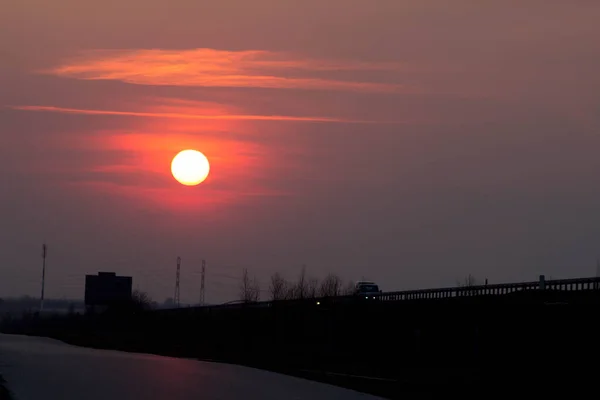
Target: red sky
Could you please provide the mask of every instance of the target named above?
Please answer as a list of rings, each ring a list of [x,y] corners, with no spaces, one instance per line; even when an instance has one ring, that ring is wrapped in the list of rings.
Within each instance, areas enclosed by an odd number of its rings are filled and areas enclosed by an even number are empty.
[[[175,258],[182,256],[182,301],[195,302],[198,294],[200,261],[208,262],[207,301],[235,299],[242,268],[248,268],[266,287],[268,276],[277,270],[292,280],[304,263],[310,276],[321,277],[331,271],[347,279],[372,278],[386,290],[451,285],[469,273],[492,282],[534,280],[537,276],[568,277],[593,275],[595,260],[600,254],[600,192],[598,188],[600,108],[600,2],[589,0],[556,1],[300,0],[159,1],[142,0],[87,2],[72,0],[21,0],[5,5],[0,16],[0,145],[2,192],[0,199],[0,296],[39,293],[40,244],[47,239],[49,250],[48,296],[82,297],[84,274],[105,270],[134,275],[134,283],[160,302],[173,293]],[[171,158],[184,147],[204,151],[211,163],[211,176],[194,189],[177,184],[170,175]]]

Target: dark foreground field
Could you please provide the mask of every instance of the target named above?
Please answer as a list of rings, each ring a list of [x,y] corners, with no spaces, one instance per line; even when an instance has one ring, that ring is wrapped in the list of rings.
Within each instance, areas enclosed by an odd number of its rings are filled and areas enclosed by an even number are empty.
[[[195,358],[248,365],[330,383],[390,398],[404,398],[408,394],[472,397],[491,397],[503,393],[556,393],[563,389],[574,395],[594,379],[588,371],[600,354],[597,343],[600,332],[597,293],[569,293],[544,296],[535,294],[517,296],[404,302],[360,302],[348,304],[328,304],[326,300],[317,305],[312,301],[275,304],[261,308],[244,307],[166,310],[145,312],[115,312],[98,315],[74,315],[43,320],[33,316],[25,320],[3,322],[3,332],[46,336],[83,346]]]

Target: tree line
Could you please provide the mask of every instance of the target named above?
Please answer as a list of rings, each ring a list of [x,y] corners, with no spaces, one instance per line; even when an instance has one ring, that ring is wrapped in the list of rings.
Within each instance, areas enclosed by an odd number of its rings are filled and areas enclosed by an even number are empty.
[[[331,297],[354,294],[354,282],[350,281],[344,284],[343,279],[337,275],[330,273],[324,279],[320,280],[316,278],[307,276],[305,267],[303,267],[299,275],[295,281],[289,281],[277,272],[271,275],[267,289],[263,291],[260,283],[256,277],[250,277],[248,270],[244,268],[239,289],[239,296],[238,300],[245,302],[256,302],[261,300],[261,293],[267,293],[267,300],[273,301],[286,300],[297,300],[321,297]]]
[[[353,281],[345,281],[338,275],[331,273],[326,276],[321,280],[307,275],[305,266],[303,267],[296,280],[292,281],[286,279],[278,272],[274,273],[269,279],[268,286],[263,290],[261,284],[255,276],[251,277],[247,269],[243,270],[242,277],[239,287],[238,300],[249,303],[264,300],[276,301],[283,300],[297,300],[324,297],[332,297],[350,295],[354,293],[355,285]],[[158,308],[158,304],[145,292],[138,290],[134,290],[132,294],[131,305],[137,309],[146,310]]]

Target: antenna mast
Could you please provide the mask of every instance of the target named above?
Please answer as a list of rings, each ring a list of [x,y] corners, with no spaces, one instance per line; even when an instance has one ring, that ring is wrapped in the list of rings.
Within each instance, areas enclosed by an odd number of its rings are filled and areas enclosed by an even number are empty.
[[[42,282],[41,287],[40,308],[40,314],[43,310],[44,306],[44,300],[45,278],[45,271],[46,263],[47,249],[47,245],[44,243],[42,247],[42,257],[43,261],[42,266]]]
[[[200,297],[199,302],[201,307],[205,305],[205,272],[206,262],[203,258],[202,263],[201,276]]]
[[[176,280],[174,298],[174,303],[178,308],[180,305],[180,273],[181,257],[178,256],[177,259]]]

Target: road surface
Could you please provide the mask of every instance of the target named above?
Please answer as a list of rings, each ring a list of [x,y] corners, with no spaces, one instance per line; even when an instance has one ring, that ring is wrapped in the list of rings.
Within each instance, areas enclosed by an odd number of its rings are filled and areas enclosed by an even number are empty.
[[[246,367],[159,356],[82,348],[68,345],[51,339],[0,334],[0,370],[16,400],[82,400],[127,400],[131,399],[156,400],[239,400],[257,399],[264,400],[327,400],[331,399],[358,400],[375,400],[380,398],[333,386]]]

